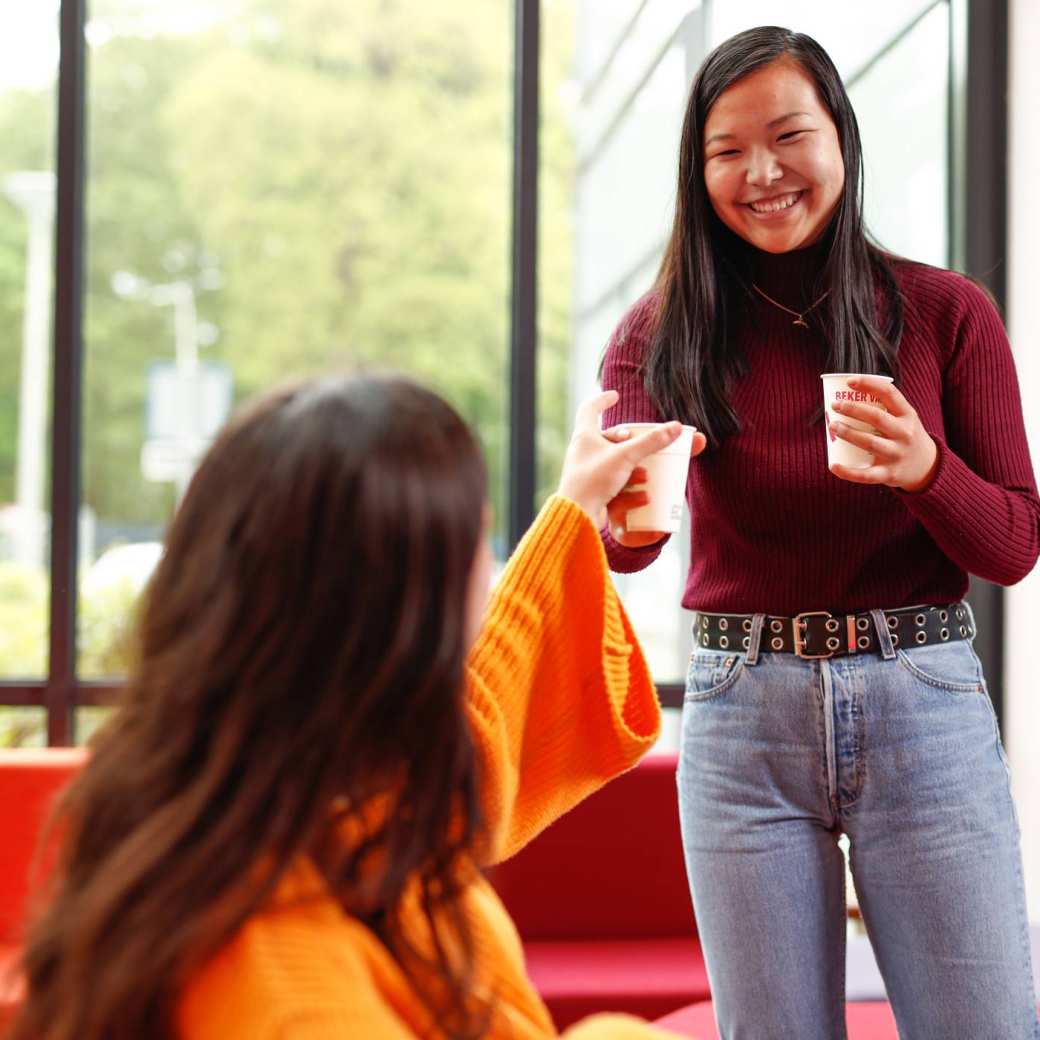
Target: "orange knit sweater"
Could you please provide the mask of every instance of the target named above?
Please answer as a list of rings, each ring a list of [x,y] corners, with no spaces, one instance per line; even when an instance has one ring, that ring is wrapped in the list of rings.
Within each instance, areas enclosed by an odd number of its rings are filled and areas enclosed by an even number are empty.
[[[610,778],[633,765],[654,741],[659,729],[659,709],[646,663],[610,580],[598,532],[583,512],[567,499],[552,498],[511,559],[491,598],[483,629],[468,663],[467,709],[482,771],[482,790],[491,843],[479,866],[505,859]],[[282,881],[274,905],[250,920],[227,946],[189,980],[178,1008],[182,1040],[397,1040],[439,1036],[427,1010],[381,942],[331,898],[312,864],[302,858]],[[495,996],[491,1038],[536,1040],[557,1035],[545,1007],[526,976],[519,936],[492,887],[482,877],[470,885],[464,900],[477,945],[477,986]],[[660,1040],[669,1035],[628,1016],[601,1014],[567,1031],[568,1040]]]

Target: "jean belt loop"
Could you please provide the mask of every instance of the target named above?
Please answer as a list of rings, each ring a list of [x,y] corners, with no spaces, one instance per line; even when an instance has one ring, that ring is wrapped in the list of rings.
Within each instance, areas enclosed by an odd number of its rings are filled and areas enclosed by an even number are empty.
[[[766,615],[763,613],[757,613],[753,615],[751,629],[749,635],[749,644],[745,661],[745,666],[753,666],[758,663],[760,643]]]
[[[888,661],[896,658],[896,651],[893,645],[890,631],[883,609],[874,609],[869,612],[873,620],[883,658]]]

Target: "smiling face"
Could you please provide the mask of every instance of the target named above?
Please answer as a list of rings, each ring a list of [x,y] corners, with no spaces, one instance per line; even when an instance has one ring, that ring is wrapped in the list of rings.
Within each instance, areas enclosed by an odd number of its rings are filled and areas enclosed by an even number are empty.
[[[705,186],[713,208],[722,222],[743,239],[765,252],[782,253],[809,246],[819,238],[837,207],[844,185],[845,174],[837,128],[819,97],[813,81],[798,62],[783,57],[737,81],[720,95],[707,114],[703,138]]]

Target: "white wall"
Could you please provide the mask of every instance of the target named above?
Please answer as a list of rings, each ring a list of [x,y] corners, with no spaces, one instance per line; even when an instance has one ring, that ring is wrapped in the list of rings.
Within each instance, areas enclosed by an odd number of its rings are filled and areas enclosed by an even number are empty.
[[[1008,323],[1022,390],[1026,423],[1035,467],[1040,467],[1040,275],[1040,207],[1036,204],[1040,185],[1040,15],[1038,0],[1010,0],[1008,284]],[[1027,893],[1031,921],[1040,922],[1040,754],[1036,742],[1040,731],[1040,643],[1035,636],[1040,609],[1040,568],[1008,593],[1006,637],[1007,749],[1012,766],[1022,834]]]

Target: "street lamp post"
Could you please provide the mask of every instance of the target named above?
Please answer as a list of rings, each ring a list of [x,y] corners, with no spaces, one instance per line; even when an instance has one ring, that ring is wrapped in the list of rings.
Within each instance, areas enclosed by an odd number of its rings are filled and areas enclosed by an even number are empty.
[[[20,562],[39,567],[44,563],[44,456],[47,424],[46,409],[48,378],[48,355],[50,263],[55,197],[55,176],[49,172],[26,171],[7,175],[2,182],[2,193],[21,210],[27,221],[28,233],[22,359],[20,378],[15,500],[17,508],[17,532],[14,554]]]
[[[175,360],[179,379],[180,409],[185,432],[190,439],[197,434],[199,423],[199,403],[193,389],[197,388],[199,330],[194,288],[188,281],[178,281],[165,284],[151,286],[147,292],[147,299],[156,306],[170,305],[174,312]],[[177,500],[182,500],[194,467],[185,466],[176,479]]]
[[[201,442],[199,432],[201,422],[200,403],[197,398],[199,383],[199,354],[200,332],[194,288],[191,282],[184,280],[156,284],[131,272],[119,271],[112,276],[111,282],[114,293],[123,298],[144,300],[156,306],[171,306],[174,313],[174,331],[175,361],[178,379],[177,388],[177,410],[180,428],[178,439],[187,451],[174,480],[178,499],[182,498],[194,468],[194,459],[188,456],[201,452]]]

